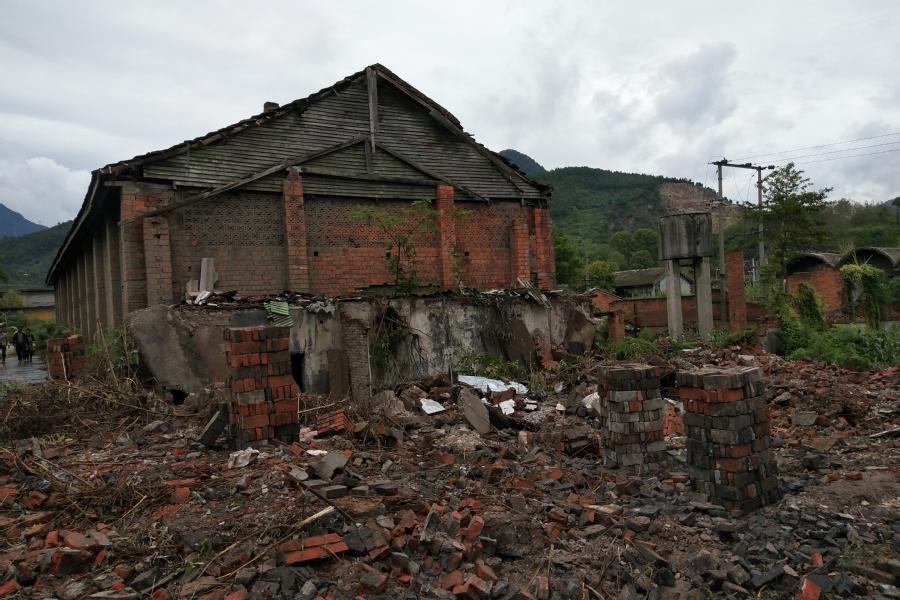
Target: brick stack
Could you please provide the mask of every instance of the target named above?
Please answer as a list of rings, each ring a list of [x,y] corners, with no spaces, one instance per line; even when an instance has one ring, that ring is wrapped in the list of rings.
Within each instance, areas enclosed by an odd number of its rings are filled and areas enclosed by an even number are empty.
[[[292,442],[299,430],[299,391],[293,379],[289,347],[289,327],[253,327],[249,328],[228,328],[224,330],[226,358],[230,373],[226,380],[227,407],[229,427],[229,443],[234,448],[242,448],[256,441],[275,438]]]
[[[81,336],[74,335],[64,338],[56,338],[47,340],[47,347],[46,362],[50,379],[70,379],[78,376],[83,372],[85,365],[84,345]]]
[[[642,364],[620,364],[601,367],[599,383],[601,428],[605,449],[606,465],[613,467],[623,467],[634,473],[650,472],[658,469],[665,457],[666,444],[663,437],[665,401],[660,394],[660,368]]]
[[[756,367],[726,369],[705,368],[701,370],[678,372],[681,399],[685,408],[684,422],[687,439],[687,460],[694,488],[709,496],[710,500],[732,510],[750,511],[775,502],[780,498],[776,465],[771,447],[769,414],[761,371]]]

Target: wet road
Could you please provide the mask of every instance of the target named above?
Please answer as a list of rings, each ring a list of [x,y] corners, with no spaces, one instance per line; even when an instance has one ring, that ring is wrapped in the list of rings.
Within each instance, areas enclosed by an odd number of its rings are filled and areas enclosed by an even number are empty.
[[[15,381],[21,383],[38,383],[48,380],[48,375],[46,366],[40,357],[35,356],[32,363],[19,363],[13,351],[12,356],[7,355],[5,364],[0,362],[0,384]]]

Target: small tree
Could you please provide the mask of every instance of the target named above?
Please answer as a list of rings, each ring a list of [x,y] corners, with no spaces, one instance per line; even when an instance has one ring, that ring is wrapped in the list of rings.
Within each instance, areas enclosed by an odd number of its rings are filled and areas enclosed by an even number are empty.
[[[821,214],[826,205],[826,198],[831,188],[813,190],[809,179],[803,176],[803,170],[797,170],[793,162],[786,165],[768,176],[762,207],[751,206],[744,216],[754,223],[763,222],[768,255],[774,269],[779,276],[783,276],[786,263],[796,252],[808,249],[824,239],[825,229]]]
[[[437,230],[438,212],[428,200],[420,200],[411,203],[410,207],[402,210],[387,210],[364,206],[358,207],[350,212],[350,218],[376,228],[389,239],[387,261],[388,268],[394,277],[397,291],[402,294],[411,293],[418,285],[417,269],[415,264],[416,246],[427,232]]]
[[[584,260],[576,242],[573,238],[564,234],[556,234],[554,237],[554,248],[556,259],[556,271],[557,279],[560,283],[568,285],[574,288],[581,286],[584,269]]]
[[[595,260],[588,263],[585,269],[586,278],[589,280],[589,286],[612,292],[615,288],[615,275],[616,271],[615,266],[606,261],[600,260]]]
[[[900,225],[900,196],[893,198],[892,204],[895,208],[895,222]]]
[[[0,283],[4,283],[9,281],[9,275],[5,269],[3,267],[3,259],[4,258],[0,257]]]

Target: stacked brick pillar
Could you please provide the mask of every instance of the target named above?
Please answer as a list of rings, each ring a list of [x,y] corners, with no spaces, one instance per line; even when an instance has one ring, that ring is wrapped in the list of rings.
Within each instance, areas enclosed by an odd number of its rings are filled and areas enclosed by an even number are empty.
[[[727,369],[708,368],[677,373],[681,399],[685,408],[684,422],[687,439],[687,459],[693,484],[696,490],[709,496],[710,500],[731,510],[751,511],[777,501],[780,497],[774,453],[771,449],[770,422],[761,371],[758,367]]]
[[[600,371],[599,386],[602,435],[605,447],[606,466],[621,467],[635,473],[653,472],[659,468],[665,457],[666,444],[663,437],[665,401],[660,394],[660,369],[651,365],[639,364],[622,364],[602,367]]]
[[[451,185],[439,184],[436,189],[436,206],[438,213],[438,226],[440,281],[442,289],[453,289],[456,285],[456,281],[454,265],[455,258],[454,249],[456,238],[454,211],[454,189]]]
[[[83,372],[85,365],[84,343],[82,337],[73,335],[65,338],[48,339],[47,344],[46,364],[48,368],[48,372],[51,379],[70,379],[78,376]]]
[[[299,392],[293,378],[289,348],[290,327],[254,327],[250,328],[228,328],[224,331],[226,358],[230,372],[226,380],[227,407],[229,427],[228,434],[230,445],[234,448],[242,448],[254,442],[269,439],[292,441],[299,430]]]

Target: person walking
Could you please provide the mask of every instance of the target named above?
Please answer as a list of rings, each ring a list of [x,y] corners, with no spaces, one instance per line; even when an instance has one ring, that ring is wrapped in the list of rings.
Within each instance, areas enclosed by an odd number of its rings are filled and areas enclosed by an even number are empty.
[[[17,328],[13,336],[13,343],[15,347],[18,360],[19,363],[22,363],[24,359],[27,343],[27,339],[25,333],[21,329]]]
[[[26,328],[25,331],[26,339],[26,343],[25,354],[27,362],[31,363],[33,358],[35,346],[34,340],[34,336],[30,329],[31,328]]]
[[[8,342],[8,336],[5,330],[0,329],[0,360],[5,366],[6,358],[6,354]]]

